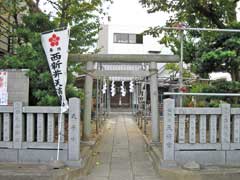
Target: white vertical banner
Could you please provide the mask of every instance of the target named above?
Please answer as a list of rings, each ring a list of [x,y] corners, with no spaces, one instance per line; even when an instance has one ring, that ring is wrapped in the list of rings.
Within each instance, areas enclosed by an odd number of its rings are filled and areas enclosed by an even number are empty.
[[[7,82],[8,72],[1,72],[0,70],[0,91],[8,92],[7,91]]]
[[[8,97],[7,86],[8,72],[0,72],[0,105],[8,105]]]
[[[65,29],[67,30],[55,31],[48,33],[43,33],[41,37],[43,47],[46,55],[53,79],[56,91],[61,101],[61,112],[65,112],[68,108],[68,103],[66,99],[65,88],[66,88],[67,76],[67,65],[68,55],[69,35],[70,37],[69,29]]]

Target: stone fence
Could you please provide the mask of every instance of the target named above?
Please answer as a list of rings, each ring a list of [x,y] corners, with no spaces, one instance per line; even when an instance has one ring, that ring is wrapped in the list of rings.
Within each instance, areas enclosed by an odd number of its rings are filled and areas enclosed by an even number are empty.
[[[164,99],[164,114],[163,149],[163,162],[175,162],[181,164],[183,164],[189,161],[195,161],[203,165],[240,165],[240,108],[231,108],[229,104],[221,104],[219,108],[191,108],[175,107],[175,103],[173,99]]]
[[[69,111],[60,116],[61,109],[60,107],[38,106],[23,106],[22,102],[15,102],[13,106],[0,106],[0,161],[4,162],[35,163],[45,163],[51,160],[55,160],[57,152],[57,144],[58,128],[60,123],[60,119],[62,116],[62,129],[59,159],[63,161],[68,165],[80,165],[81,161],[80,154],[80,99],[76,98],[71,98],[69,101]]]

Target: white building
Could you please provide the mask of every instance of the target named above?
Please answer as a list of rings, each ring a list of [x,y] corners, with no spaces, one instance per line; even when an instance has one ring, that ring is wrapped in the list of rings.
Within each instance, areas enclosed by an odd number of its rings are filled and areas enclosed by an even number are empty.
[[[149,35],[143,35],[143,32],[148,29],[148,26],[138,25],[115,25],[110,23],[106,25],[102,25],[98,40],[97,47],[100,51],[99,50],[99,54],[168,54],[168,55],[173,53],[169,49],[162,45],[158,42],[161,37],[155,38]],[[145,68],[142,64],[131,64],[121,65],[107,64],[103,64],[103,68],[106,70],[135,70]],[[159,63],[158,66],[159,72],[159,76],[170,76],[169,73],[166,73],[164,67],[164,63]],[[125,77],[112,77],[109,79],[117,81],[121,79],[125,80],[131,80]],[[148,69],[148,65],[146,68]]]
[[[164,45],[160,45],[158,41],[161,38],[153,38],[152,36],[148,35],[143,35],[142,33],[149,28],[147,26],[133,25],[115,25],[109,24],[107,25],[102,25],[102,29],[99,34],[99,38],[97,47],[100,49],[100,53],[103,54],[158,54],[171,54],[171,51],[167,48],[164,47]]]

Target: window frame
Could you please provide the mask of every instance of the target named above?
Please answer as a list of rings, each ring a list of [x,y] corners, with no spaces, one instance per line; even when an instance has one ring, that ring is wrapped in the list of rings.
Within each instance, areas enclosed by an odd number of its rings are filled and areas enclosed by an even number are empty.
[[[120,44],[139,44],[143,44],[143,35],[141,34],[127,33],[113,33],[113,43]],[[121,36],[122,35],[127,35],[128,39],[127,37],[128,41],[126,42],[117,41],[117,37],[116,37],[117,35]],[[131,35],[135,35],[135,42],[130,42],[130,37]],[[141,39],[140,43],[138,41],[139,39],[137,38],[141,37]]]

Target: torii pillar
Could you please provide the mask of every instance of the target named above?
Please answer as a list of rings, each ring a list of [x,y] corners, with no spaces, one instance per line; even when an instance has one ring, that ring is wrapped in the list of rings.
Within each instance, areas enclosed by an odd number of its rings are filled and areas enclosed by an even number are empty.
[[[88,61],[86,64],[86,69],[88,73],[87,72],[85,79],[85,88],[84,93],[85,91],[84,98],[84,113],[83,130],[83,140],[88,141],[90,137],[91,133],[91,121],[92,103],[92,96],[93,82],[93,78],[89,73],[90,72],[93,70],[93,63],[92,61]]]
[[[152,62],[151,61],[149,70],[150,72],[150,89],[151,107],[151,112],[152,130],[152,143],[159,143],[160,141],[160,134],[159,117],[158,100],[158,84],[157,75],[158,71],[157,68],[157,64],[156,62]]]

